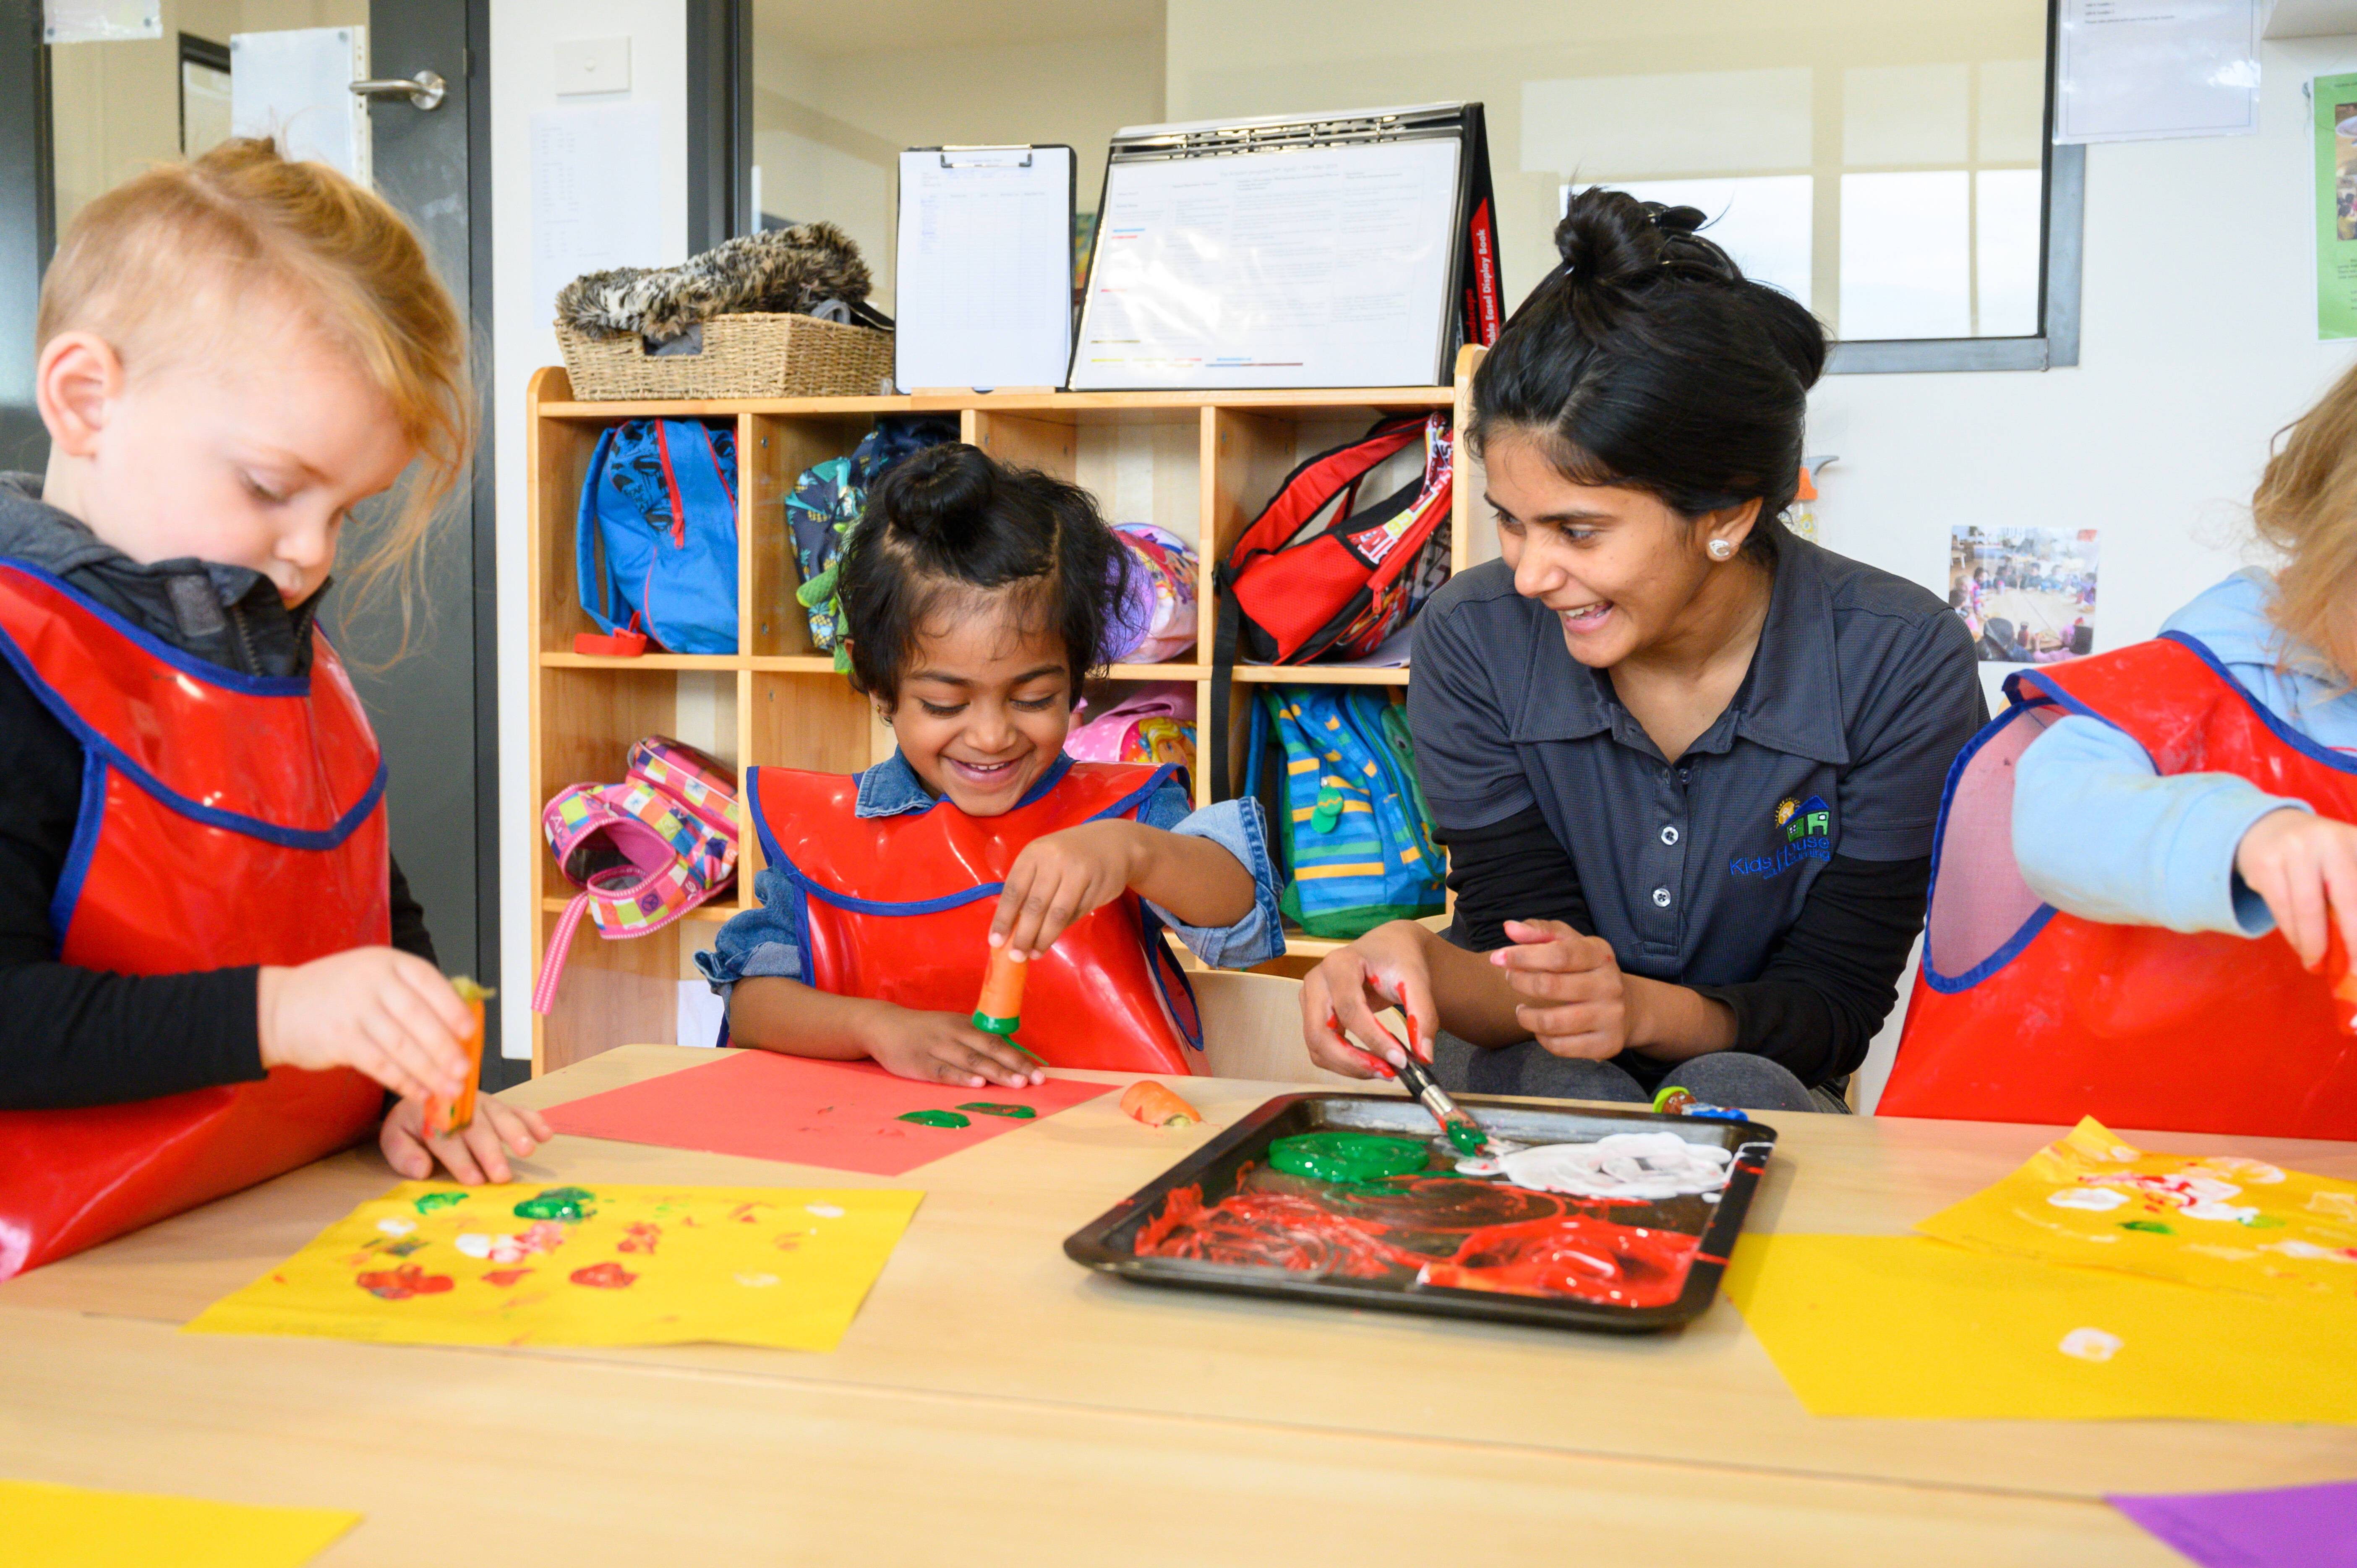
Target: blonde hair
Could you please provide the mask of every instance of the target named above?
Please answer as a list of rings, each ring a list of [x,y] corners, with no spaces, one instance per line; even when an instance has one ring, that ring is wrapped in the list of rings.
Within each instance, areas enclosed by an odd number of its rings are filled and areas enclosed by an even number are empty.
[[[401,592],[404,648],[419,586],[420,547],[438,510],[467,473],[477,429],[465,324],[404,219],[383,199],[320,163],[290,161],[267,139],[229,140],[195,160],[156,166],[102,194],[81,209],[64,236],[43,282],[37,321],[37,344],[72,328],[104,337],[131,374],[231,341],[260,298],[296,310],[360,371],[389,404],[415,460],[393,521],[350,575],[361,598],[392,580]]]
[[[2278,593],[2269,615],[2287,636],[2323,651],[2345,676],[2357,674],[2357,369],[2351,370],[2299,419],[2281,432],[2253,499],[2254,521],[2259,536],[2288,557],[2277,575]]]

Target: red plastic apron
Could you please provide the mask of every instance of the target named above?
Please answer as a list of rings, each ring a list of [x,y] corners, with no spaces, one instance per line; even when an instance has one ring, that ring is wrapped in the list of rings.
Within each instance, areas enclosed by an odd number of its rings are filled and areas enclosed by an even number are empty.
[[[2115,652],[2016,675],[2009,685],[2015,704],[1971,742],[1952,771],[1938,832],[1923,956],[1896,1062],[1877,1111],[1888,1114],[2065,1124],[2091,1113],[2110,1126],[2357,1140],[2357,1039],[2339,1029],[2328,981],[2305,972],[2280,932],[2256,939],[2085,921],[2043,904],[2022,879],[2010,849],[2015,760],[2047,725],[2074,712],[2107,721],[2141,744],[2162,776],[2225,771],[2342,821],[2357,820],[2357,764],[2293,733],[2259,706],[2198,641],[2175,634]]]
[[[388,871],[381,757],[359,701],[331,649],[317,633],[311,679],[243,678],[155,640],[41,572],[0,562],[0,653],[82,745],[86,762],[77,831],[51,909],[61,962],[124,973],[160,974],[251,964],[290,965],[389,938]],[[376,1121],[383,1091],[358,1072],[279,1069],[260,1080],[91,1109],[0,1112],[0,1280],[282,1173],[350,1144]]]
[[[768,864],[791,877],[811,984],[830,993],[876,998],[917,1010],[970,1015],[975,1006],[989,951],[986,938],[1006,875],[1022,848],[1044,834],[1090,821],[1135,813],[1175,769],[1064,760],[1013,810],[998,817],[973,818],[944,799],[922,812],[862,819],[856,814],[856,777],[767,768],[751,769],[747,794]],[[1200,1036],[1191,990],[1159,934],[1159,925],[1135,895],[1125,895],[1071,925],[1050,950],[1029,962],[1017,1040],[1053,1067],[1193,1074]]]

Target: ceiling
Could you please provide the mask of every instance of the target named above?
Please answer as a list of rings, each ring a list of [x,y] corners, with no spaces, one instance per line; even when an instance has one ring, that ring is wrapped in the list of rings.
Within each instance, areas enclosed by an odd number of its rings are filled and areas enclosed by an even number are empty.
[[[807,58],[834,58],[887,50],[1031,44],[1061,39],[1100,38],[1158,33],[1163,26],[1164,0],[754,0],[754,24],[759,47],[789,48]]]

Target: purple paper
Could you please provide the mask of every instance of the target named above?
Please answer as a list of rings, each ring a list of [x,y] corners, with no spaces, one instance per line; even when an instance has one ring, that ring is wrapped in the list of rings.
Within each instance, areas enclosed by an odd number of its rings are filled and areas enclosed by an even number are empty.
[[[2149,1533],[2204,1568],[2357,1568],[2357,1481],[2270,1490],[2150,1496],[2110,1496],[2105,1499]]]

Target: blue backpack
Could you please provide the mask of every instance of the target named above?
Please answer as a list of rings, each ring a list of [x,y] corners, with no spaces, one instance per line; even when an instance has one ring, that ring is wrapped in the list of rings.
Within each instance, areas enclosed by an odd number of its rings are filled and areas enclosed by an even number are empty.
[[[1437,914],[1444,906],[1445,862],[1431,837],[1404,718],[1383,693],[1361,687],[1265,687],[1253,713],[1245,795],[1257,795],[1269,728],[1274,727],[1285,767],[1274,808],[1287,879],[1280,898],[1281,912],[1309,935],[1351,940],[1385,921]]]
[[[603,633],[640,629],[667,651],[690,654],[733,654],[737,650],[738,601],[737,467],[733,427],[680,419],[632,420],[604,431],[595,448],[579,505],[576,549],[579,603]]]

